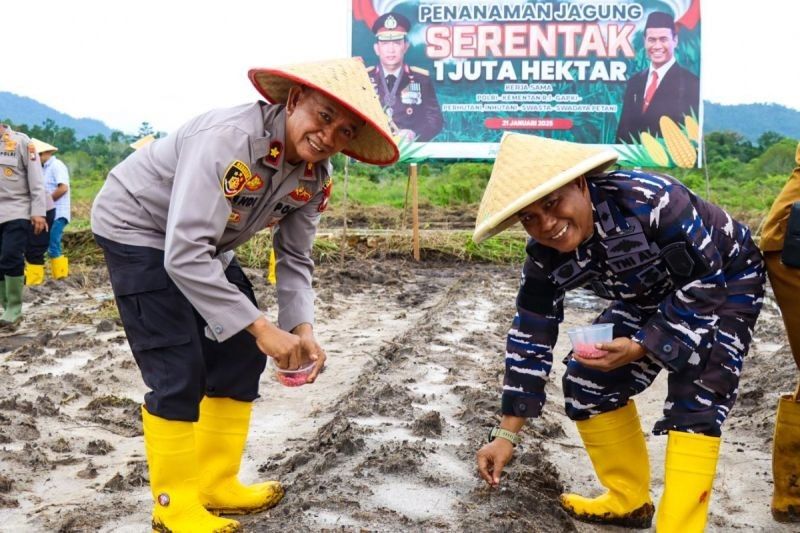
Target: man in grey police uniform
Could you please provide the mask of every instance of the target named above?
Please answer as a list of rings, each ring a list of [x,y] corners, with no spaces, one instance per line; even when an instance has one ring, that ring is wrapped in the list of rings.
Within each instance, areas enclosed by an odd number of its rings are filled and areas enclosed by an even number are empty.
[[[139,149],[112,170],[94,202],[91,227],[104,251],[114,292],[129,343],[149,391],[141,413],[154,503],[153,528],[160,531],[238,531],[240,523],[214,514],[254,512],[275,505],[284,494],[277,480],[245,487],[237,479],[252,407],[267,354],[282,368],[296,368],[312,359],[317,363],[307,382],[313,382],[325,362],[325,353],[313,336],[312,245],[320,215],[325,210],[331,190],[331,157],[340,151],[364,162],[383,165],[395,162],[399,154],[388,130],[388,121],[371,87],[363,63],[355,58],[271,69],[252,69],[248,77],[271,105],[261,101],[237,107],[212,111],[189,121],[176,132]],[[231,251],[259,231],[273,226],[278,278],[278,326],[269,322],[258,308],[250,284]]]
[[[0,123],[0,210],[0,305],[3,309],[3,313],[0,317],[0,330],[13,330],[18,326],[22,318],[22,298],[24,286],[24,253],[27,245],[29,228],[33,226],[34,234],[38,235],[46,228],[45,213],[45,195],[42,169],[35,146],[25,134],[14,131],[7,125]]]
[[[410,46],[406,37],[411,25],[408,18],[398,13],[390,12],[379,17],[372,26],[372,31],[376,36],[374,50],[380,61],[379,65],[368,69],[370,78],[390,120],[393,133],[410,141],[425,142],[429,141],[441,131],[443,124],[442,113],[428,71],[424,69],[410,66],[404,63],[404,56]]]

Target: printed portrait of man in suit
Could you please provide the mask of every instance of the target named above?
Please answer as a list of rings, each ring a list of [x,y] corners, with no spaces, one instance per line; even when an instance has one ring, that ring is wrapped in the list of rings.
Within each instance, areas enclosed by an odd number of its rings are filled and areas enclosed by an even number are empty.
[[[685,115],[699,114],[699,78],[676,62],[675,51],[678,44],[675,22],[673,16],[665,12],[651,12],[648,17],[645,26],[644,45],[650,63],[648,68],[632,76],[628,82],[624,97],[622,111],[616,135],[616,143],[638,143],[642,132],[648,132],[653,135],[660,135],[659,121],[662,116],[667,116],[677,123],[682,123]]]

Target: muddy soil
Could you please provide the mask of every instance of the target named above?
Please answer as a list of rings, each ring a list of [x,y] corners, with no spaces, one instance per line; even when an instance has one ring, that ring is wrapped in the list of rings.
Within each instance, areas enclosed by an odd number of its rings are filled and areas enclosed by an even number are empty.
[[[560,339],[544,416],[530,424],[499,489],[488,489],[475,474],[474,454],[498,419],[505,333],[512,315],[519,267],[449,263],[353,260],[319,265],[316,273],[318,336],[329,355],[329,364],[315,385],[285,388],[266,373],[262,378],[262,397],[257,401],[241,476],[246,481],[280,478],[288,490],[284,501],[271,511],[240,518],[247,531],[580,531],[615,531],[573,522],[557,505],[558,494],[566,489],[594,495],[600,491],[573,424],[563,414],[559,382],[568,340]],[[114,309],[106,274],[100,268],[77,266],[67,280],[27,289],[24,324],[16,333],[0,335],[0,531],[149,531],[150,497],[138,409],[145,391]],[[709,531],[791,531],[771,521],[769,513],[771,433],[778,394],[792,389],[795,373],[776,306],[769,299],[759,324],[742,379],[740,400],[728,422],[710,510]],[[663,376],[637,400],[646,433],[659,415],[666,390]],[[601,309],[598,301],[580,292],[568,297],[566,325],[588,323]],[[654,499],[661,493],[665,438],[648,435]],[[275,292],[254,269],[251,273],[262,309],[276,316]]]

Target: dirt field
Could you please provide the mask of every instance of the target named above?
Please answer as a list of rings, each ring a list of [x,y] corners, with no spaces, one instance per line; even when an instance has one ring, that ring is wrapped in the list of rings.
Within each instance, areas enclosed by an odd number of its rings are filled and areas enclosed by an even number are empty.
[[[487,489],[476,475],[473,456],[498,416],[505,333],[512,316],[519,268],[476,264],[352,261],[319,265],[316,275],[318,336],[329,355],[329,365],[315,385],[286,389],[266,374],[262,377],[262,397],[256,404],[242,476],[245,481],[278,477],[288,489],[284,502],[269,512],[240,518],[247,531],[362,530],[397,531],[617,531],[574,522],[557,508],[557,496],[564,489],[596,494],[599,489],[572,422],[563,415],[559,382],[565,365],[555,363],[544,417],[531,423],[499,489]],[[138,409],[145,391],[114,312],[106,273],[97,267],[76,268],[70,278],[27,290],[24,323],[17,333],[0,337],[0,531],[148,531],[150,502]],[[709,531],[791,531],[771,521],[769,512],[771,431],[778,394],[791,388],[795,374],[776,307],[769,300],[762,315],[742,380],[740,399],[725,429],[723,450],[711,504]],[[566,325],[588,323],[600,310],[598,301],[576,292],[568,297]],[[660,412],[666,381],[661,378],[637,401],[647,433]],[[665,438],[649,436],[654,499],[661,493]],[[275,317],[275,295],[257,271],[251,271],[262,308]],[[567,339],[558,341],[556,362],[568,352]]]

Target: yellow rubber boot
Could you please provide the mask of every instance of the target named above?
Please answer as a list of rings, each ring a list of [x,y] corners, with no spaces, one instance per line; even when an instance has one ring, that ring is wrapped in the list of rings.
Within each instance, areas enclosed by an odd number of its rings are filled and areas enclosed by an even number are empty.
[[[24,271],[25,283],[26,286],[33,286],[43,284],[45,275],[44,265],[30,264],[26,262]]]
[[[249,428],[252,409],[252,403],[239,401],[228,398],[218,398],[204,397],[200,405],[200,417],[195,426],[195,431],[200,472],[200,485],[199,494],[204,507],[213,512],[223,514],[227,513],[240,514],[254,513],[274,506],[283,498],[284,491],[279,481],[269,481],[246,486],[238,480],[238,474]]]
[[[586,420],[575,422],[600,482],[607,489],[605,493],[595,498],[589,498],[574,494],[561,494],[561,506],[573,517],[582,521],[636,528],[650,528],[655,509],[649,494],[650,474],[648,453],[637,410],[632,400],[626,406],[611,412],[601,414]]]
[[[656,522],[656,532],[661,533],[701,533],[705,527],[719,452],[721,438],[676,431],[669,431],[665,463],[664,491],[659,504]]]
[[[772,464],[774,485],[771,507],[773,518],[779,522],[800,522],[800,456],[800,407],[791,394],[782,396],[779,401],[775,427]]]
[[[198,496],[198,470],[194,431],[191,422],[173,421],[151,415],[143,406],[142,415],[145,445],[150,475],[150,484],[154,502],[152,529],[160,533],[230,533],[242,530],[238,521],[222,518],[211,514],[202,505]]]
[[[69,274],[69,265],[68,258],[62,255],[62,256],[51,259],[51,267],[52,275],[54,279],[61,279],[66,278]]]

